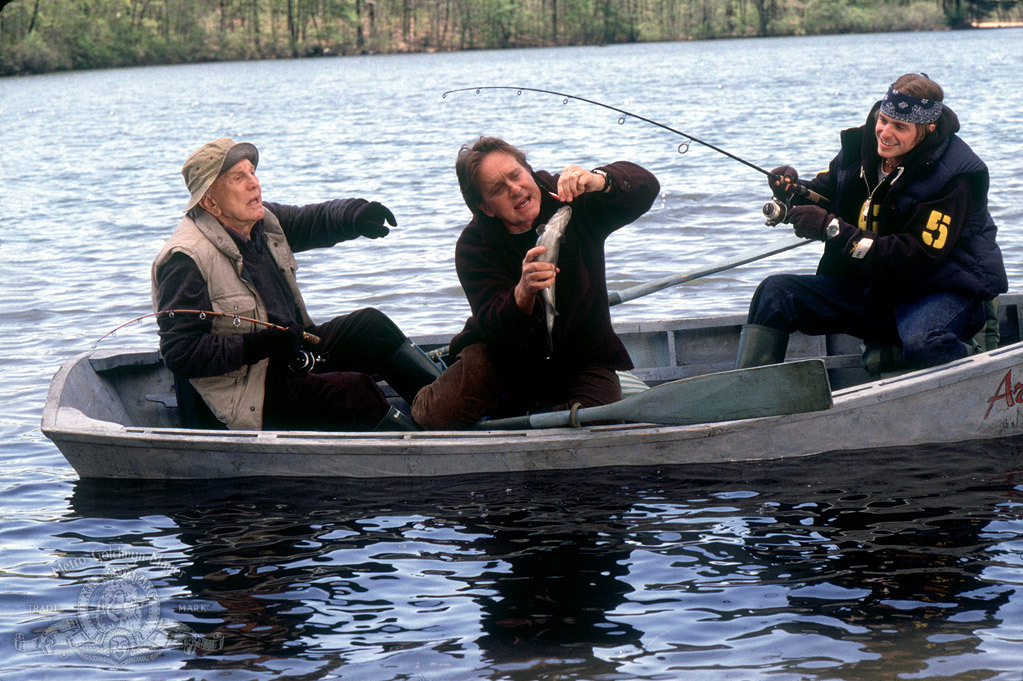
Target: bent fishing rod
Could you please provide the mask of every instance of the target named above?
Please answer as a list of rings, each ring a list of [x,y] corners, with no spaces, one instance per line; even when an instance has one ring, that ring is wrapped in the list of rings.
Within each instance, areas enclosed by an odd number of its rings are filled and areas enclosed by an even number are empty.
[[[773,181],[779,181],[781,177],[753,163],[710,143],[672,127],[654,120],[614,106],[583,97],[545,89],[509,86],[481,86],[448,90],[442,94],[442,98],[447,98],[448,94],[472,91],[479,95],[483,90],[514,90],[519,95],[526,91],[563,97],[562,104],[567,104],[569,100],[575,100],[607,109],[620,114],[618,124],[623,125],[628,118],[634,118],[681,136],[689,140],[679,145],[677,149],[680,154],[685,154],[689,149],[690,143],[694,142],[709,148],[769,177]],[[827,198],[799,184],[793,184],[793,192],[825,208],[830,203]],[[772,202],[764,205],[764,213],[769,225],[773,216],[776,224],[778,215]],[[769,214],[769,206],[775,215]]]
[[[177,310],[165,310],[151,313],[137,317],[122,324],[105,334],[94,342],[94,346],[123,328],[139,322],[147,318],[165,316],[169,318],[173,318],[178,315],[194,315],[203,320],[209,317],[221,317],[231,319],[234,325],[238,326],[243,322],[256,324],[264,327],[281,331],[289,331],[286,327],[268,322],[239,315],[206,310],[175,309]],[[303,341],[312,345],[318,344],[320,340],[319,336],[303,331],[302,336]]]

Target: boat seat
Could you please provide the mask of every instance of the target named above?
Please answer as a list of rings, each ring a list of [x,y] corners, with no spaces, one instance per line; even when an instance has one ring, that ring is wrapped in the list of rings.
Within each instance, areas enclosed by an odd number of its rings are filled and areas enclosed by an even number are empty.
[[[216,418],[189,380],[172,373],[181,427],[199,429],[226,429],[225,425]]]
[[[623,398],[640,393],[650,388],[649,385],[633,373],[628,371],[618,371],[617,373],[621,384],[622,394]]]

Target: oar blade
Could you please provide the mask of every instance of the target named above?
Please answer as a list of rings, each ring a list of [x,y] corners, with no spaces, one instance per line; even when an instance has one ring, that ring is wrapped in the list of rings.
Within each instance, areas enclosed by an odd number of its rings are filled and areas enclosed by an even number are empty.
[[[831,390],[824,361],[813,359],[703,375],[666,383],[612,405],[593,408],[593,417],[584,409],[577,414],[577,420],[617,419],[632,422],[647,422],[672,425],[685,425],[762,417],[822,410],[832,407]]]

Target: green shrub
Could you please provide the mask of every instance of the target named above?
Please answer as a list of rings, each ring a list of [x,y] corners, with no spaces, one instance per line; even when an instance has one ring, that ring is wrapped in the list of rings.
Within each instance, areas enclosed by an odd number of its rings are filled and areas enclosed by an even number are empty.
[[[73,65],[70,56],[58,48],[46,42],[38,32],[31,32],[9,50],[4,49],[0,54],[0,75],[13,75],[31,73],[42,73],[70,69]]]

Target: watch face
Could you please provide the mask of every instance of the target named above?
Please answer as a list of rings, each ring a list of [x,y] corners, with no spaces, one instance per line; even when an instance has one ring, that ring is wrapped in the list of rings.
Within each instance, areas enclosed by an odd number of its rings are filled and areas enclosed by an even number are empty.
[[[837,220],[832,220],[829,224],[826,229],[826,234],[829,238],[836,236],[839,232],[839,225]]]

